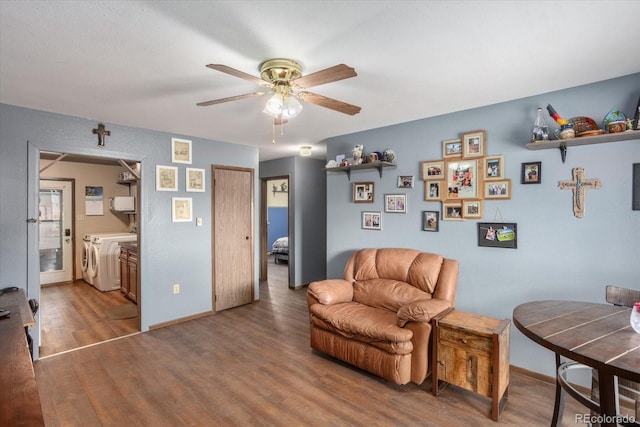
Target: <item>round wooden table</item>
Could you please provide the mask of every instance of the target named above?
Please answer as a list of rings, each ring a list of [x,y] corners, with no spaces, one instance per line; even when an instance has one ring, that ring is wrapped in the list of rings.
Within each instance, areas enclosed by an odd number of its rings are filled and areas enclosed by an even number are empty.
[[[615,426],[617,420],[614,383],[614,376],[625,378],[635,382],[640,382],[640,334],[635,333],[629,324],[630,308],[611,305],[585,302],[554,300],[527,302],[516,307],[513,312],[513,322],[518,329],[530,339],[555,353],[558,372],[556,387],[556,400],[552,425],[558,425],[561,420],[563,402],[562,389],[564,381],[560,377],[563,367],[560,361],[560,355],[598,371],[600,400],[599,411],[602,417],[602,426]]]

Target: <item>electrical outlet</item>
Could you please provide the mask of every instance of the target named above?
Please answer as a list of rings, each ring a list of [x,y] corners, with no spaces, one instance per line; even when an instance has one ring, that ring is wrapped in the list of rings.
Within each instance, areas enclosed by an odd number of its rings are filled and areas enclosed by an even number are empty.
[[[174,284],[173,287],[173,293],[175,294],[179,294],[180,292],[180,285],[178,284]]]

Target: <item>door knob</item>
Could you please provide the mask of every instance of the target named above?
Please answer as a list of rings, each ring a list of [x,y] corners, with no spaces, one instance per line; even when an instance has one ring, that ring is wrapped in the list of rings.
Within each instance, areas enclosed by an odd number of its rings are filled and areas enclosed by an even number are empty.
[[[245,240],[249,240],[249,236],[247,236],[246,235]]]

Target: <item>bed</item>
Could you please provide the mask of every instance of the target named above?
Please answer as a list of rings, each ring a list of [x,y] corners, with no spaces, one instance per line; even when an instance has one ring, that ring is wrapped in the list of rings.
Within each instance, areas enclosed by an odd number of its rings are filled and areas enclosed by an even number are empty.
[[[274,255],[274,263],[277,264],[280,262],[285,261],[288,263],[288,254],[289,250],[288,241],[288,237],[283,237],[276,239],[272,246],[272,252]]]

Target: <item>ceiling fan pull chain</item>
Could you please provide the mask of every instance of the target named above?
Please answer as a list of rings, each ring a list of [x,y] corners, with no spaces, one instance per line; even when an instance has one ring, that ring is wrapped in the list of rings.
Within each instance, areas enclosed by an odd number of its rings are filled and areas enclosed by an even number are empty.
[[[274,118],[273,117],[272,128],[272,144],[274,144],[276,143],[275,136],[275,128],[276,124],[275,123],[276,119]]]

